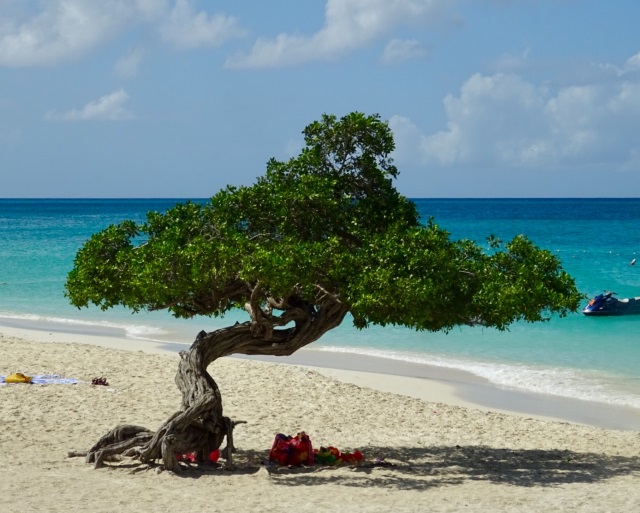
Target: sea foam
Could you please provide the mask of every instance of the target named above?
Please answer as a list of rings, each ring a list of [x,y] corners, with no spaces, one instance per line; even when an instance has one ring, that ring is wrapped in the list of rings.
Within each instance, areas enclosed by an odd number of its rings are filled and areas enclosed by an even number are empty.
[[[361,348],[330,346],[321,346],[319,350],[328,352],[358,354],[373,357],[464,371],[484,379],[497,386],[529,392],[538,393],[640,409],[640,382],[622,378],[618,376],[602,372],[577,370],[562,367],[554,368],[529,365],[494,363],[434,355]]]

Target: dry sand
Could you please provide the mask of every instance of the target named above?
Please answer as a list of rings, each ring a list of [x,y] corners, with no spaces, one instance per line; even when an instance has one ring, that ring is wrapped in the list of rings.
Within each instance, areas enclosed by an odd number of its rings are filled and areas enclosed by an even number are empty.
[[[179,476],[125,460],[97,470],[80,458],[67,458],[68,451],[87,449],[116,424],[129,423],[155,428],[178,407],[180,396],[173,382],[178,356],[147,344],[145,352],[124,349],[138,346],[136,341],[32,332],[16,338],[16,330],[0,328],[0,376],[19,371],[28,374],[55,374],[83,381],[75,385],[0,385],[0,512],[43,512],[213,512],[343,511],[348,512],[531,512],[640,512],[640,431],[618,431],[453,405],[385,392],[341,381],[311,368],[230,358],[215,362],[209,370],[221,387],[227,416],[249,422],[235,429],[237,470],[232,472],[212,466],[188,468]],[[264,464],[276,432],[294,434],[303,429],[316,447],[331,444],[341,449],[361,449],[369,463],[381,457],[392,466],[280,468]],[[110,386],[90,386],[92,377],[106,376]],[[446,399],[446,386],[435,391]]]

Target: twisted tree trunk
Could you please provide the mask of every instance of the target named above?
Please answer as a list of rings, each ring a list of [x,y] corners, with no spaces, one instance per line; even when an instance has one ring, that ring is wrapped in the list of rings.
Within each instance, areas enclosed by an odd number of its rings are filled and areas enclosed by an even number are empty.
[[[233,468],[232,454],[234,450],[233,429],[240,421],[234,421],[223,415],[222,398],[217,384],[207,371],[208,366],[218,358],[235,354],[286,356],[311,343],[342,322],[348,310],[339,301],[329,301],[316,311],[308,305],[285,308],[282,316],[273,316],[270,312],[247,305],[252,320],[208,333],[201,331],[189,350],[180,353],[180,361],[175,379],[182,396],[180,409],[173,414],[154,432],[143,427],[132,425],[118,426],[102,437],[86,454],[86,461],[98,468],[110,457],[120,455],[134,458],[145,464],[162,460],[165,470],[180,471],[180,465],[177,455],[194,452],[196,462],[206,462],[212,450],[219,449],[226,437],[226,447],[221,450],[221,455],[226,461],[226,468]],[[296,324],[290,328],[278,328],[292,321]]]

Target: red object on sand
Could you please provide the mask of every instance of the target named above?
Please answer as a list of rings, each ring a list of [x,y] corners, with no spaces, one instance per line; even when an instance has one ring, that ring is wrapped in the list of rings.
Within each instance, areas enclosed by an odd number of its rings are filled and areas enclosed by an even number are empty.
[[[188,461],[194,463],[196,458],[194,453],[190,452],[185,454],[178,454],[176,458],[180,461]],[[209,462],[213,463],[217,462],[220,456],[220,450],[213,450],[209,455]]]
[[[311,440],[304,432],[300,432],[294,437],[282,434],[277,434],[274,440],[269,456],[269,460],[283,466],[288,465],[313,465],[314,461],[314,455]]]
[[[332,446],[315,449],[314,452],[315,462],[324,465],[340,465],[344,464],[351,465],[357,465],[364,457],[361,451],[357,450],[352,453],[350,452],[340,452],[340,450]]]

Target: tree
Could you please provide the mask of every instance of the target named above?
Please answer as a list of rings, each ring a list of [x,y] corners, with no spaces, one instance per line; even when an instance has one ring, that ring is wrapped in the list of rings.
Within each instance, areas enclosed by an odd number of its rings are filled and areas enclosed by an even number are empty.
[[[445,331],[459,325],[480,325],[504,329],[516,320],[539,321],[576,310],[582,297],[557,257],[520,235],[505,245],[493,238],[486,250],[469,240],[455,241],[431,219],[422,224],[414,204],[398,193],[391,182],[399,174],[390,156],[394,148],[392,131],[380,117],[355,112],[340,119],[327,114],[303,130],[306,145],[299,156],[284,163],[271,158],[264,175],[249,187],[227,187],[204,204],[186,202],[163,213],[149,212],[145,223],[126,221],[93,235],[80,249],[66,283],[66,293],[72,304],[82,308],[94,304],[105,310],[119,304],[134,311],[168,309],[175,317],[220,316],[233,309],[245,309],[249,320],[208,333],[201,331],[188,351],[182,352],[175,381],[182,395],[181,407],[155,432],[136,426],[120,426],[106,435],[88,452],[87,459],[98,467],[106,456],[122,453],[146,462],[162,459],[166,470],[179,470],[178,453],[193,452],[201,460],[228,439],[222,454],[231,466],[234,422],[223,415],[220,390],[206,369],[215,359],[234,354],[257,355],[290,355],[342,323],[349,313],[356,327],[400,325],[418,330]]]

